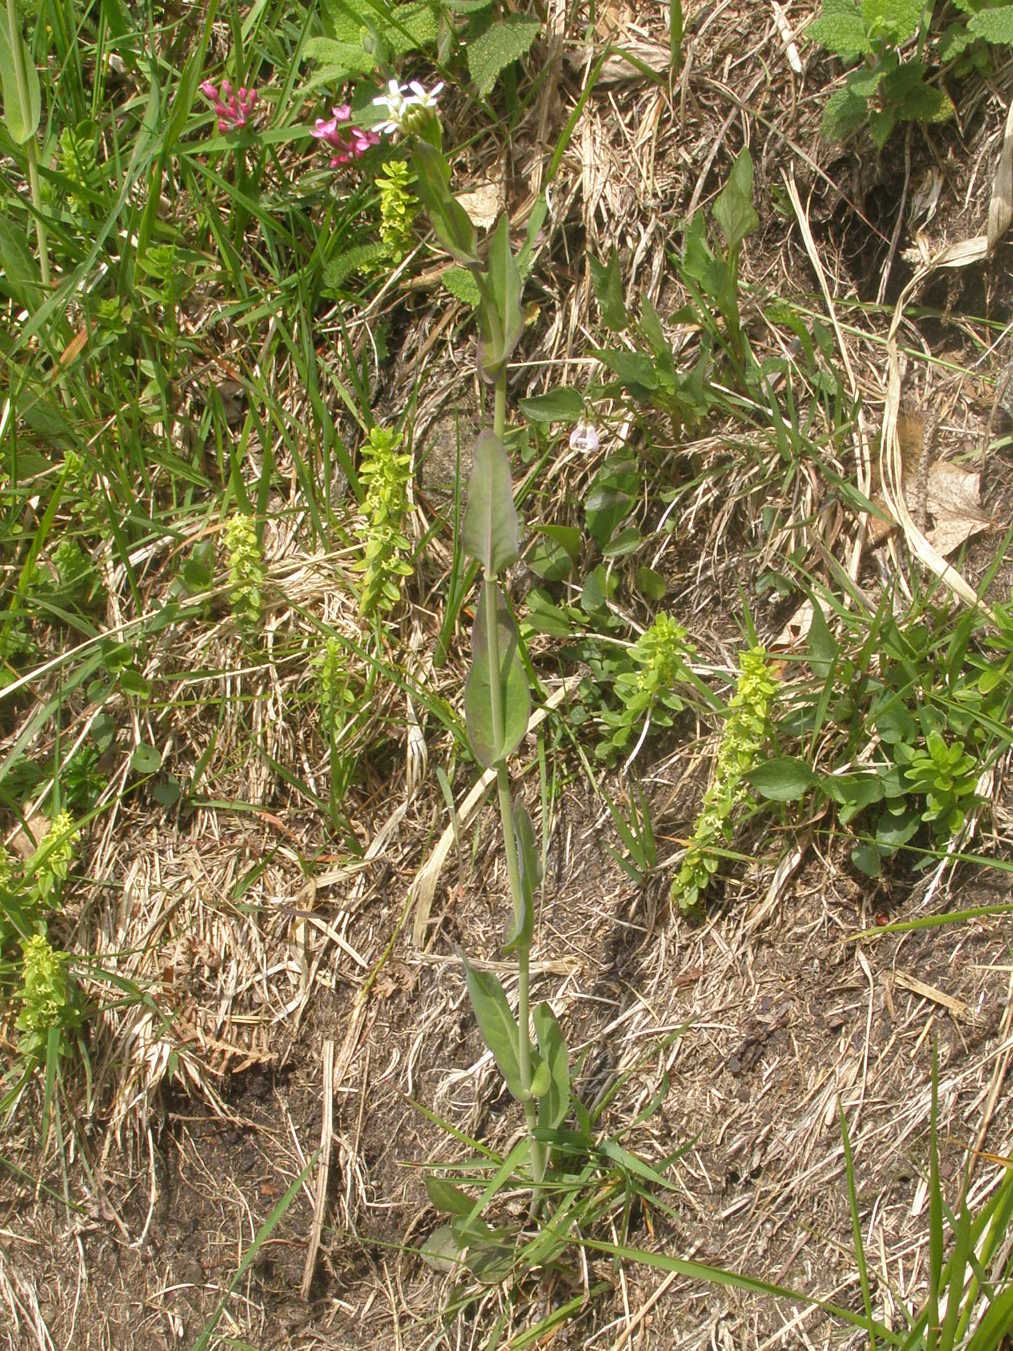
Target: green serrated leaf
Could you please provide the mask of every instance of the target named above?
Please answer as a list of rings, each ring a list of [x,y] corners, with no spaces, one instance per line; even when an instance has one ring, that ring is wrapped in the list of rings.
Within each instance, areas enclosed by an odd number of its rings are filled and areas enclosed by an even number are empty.
[[[602,320],[606,327],[613,331],[620,332],[629,326],[629,316],[623,299],[623,286],[618,255],[613,248],[607,264],[603,264],[589,255],[588,259],[594,292],[601,308]]]
[[[736,158],[725,186],[717,197],[712,211],[713,217],[724,235],[729,249],[733,250],[759,225],[759,218],[752,201],[753,175],[752,161],[747,149],[743,149]]]
[[[1006,5],[991,9],[984,9],[970,17],[967,24],[968,31],[990,43],[1013,45],[1013,5]]]
[[[519,656],[517,631],[499,586],[495,587],[497,611],[496,638],[502,729],[500,735],[494,724],[490,657],[486,613],[487,591],[483,588],[473,633],[473,658],[465,689],[465,715],[468,740],[477,761],[486,769],[508,759],[525,734],[530,710],[530,696],[526,672]]]
[[[834,142],[841,141],[864,124],[868,116],[868,106],[865,100],[856,95],[848,87],[835,91],[829,98],[824,108],[821,121],[821,134],[826,140]]]
[[[386,42],[392,56],[403,55],[411,51],[418,50],[436,41],[438,32],[438,13],[435,7],[427,3],[413,3],[393,6],[389,22],[376,22],[378,16],[372,15],[378,31]]]
[[[303,54],[308,58],[316,61],[329,78],[336,81],[358,74],[369,74],[376,66],[376,58],[372,53],[366,52],[357,41],[348,41],[320,36],[309,38],[303,47]]]
[[[868,35],[866,22],[859,7],[850,0],[823,0],[822,13],[809,26],[805,33],[808,38],[847,60],[871,52],[872,46]]]
[[[518,1051],[519,1038],[518,1027],[511,1011],[501,984],[493,973],[473,966],[462,957],[469,996],[484,1043],[493,1055],[511,1094],[520,1102],[528,1098],[521,1082]]]
[[[388,250],[386,245],[378,242],[353,246],[337,257],[328,261],[323,270],[323,284],[328,291],[339,291],[349,277],[360,271],[368,271],[388,258]]]
[[[520,552],[518,519],[514,501],[509,463],[503,441],[487,430],[479,436],[474,448],[473,467],[469,483],[468,498],[462,529],[462,544],[467,554],[480,564],[488,576],[495,576],[516,561]]]
[[[924,0],[862,0],[862,15],[870,40],[899,46],[917,33],[925,6]]]
[[[479,305],[482,296],[472,273],[464,267],[454,266],[443,272],[440,279],[444,287],[457,299],[473,308]]]
[[[469,44],[467,50],[469,72],[480,97],[485,98],[490,94],[500,73],[512,62],[526,55],[541,30],[541,22],[536,18],[515,14],[507,14],[502,20],[495,22]]]

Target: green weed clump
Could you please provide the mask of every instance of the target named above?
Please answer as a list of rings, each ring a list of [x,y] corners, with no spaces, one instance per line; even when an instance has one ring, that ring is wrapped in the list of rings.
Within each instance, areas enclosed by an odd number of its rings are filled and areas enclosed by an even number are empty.
[[[622,750],[628,743],[636,727],[642,728],[634,755],[651,727],[669,727],[675,715],[685,707],[677,687],[690,679],[686,661],[694,650],[685,629],[667,613],[660,612],[652,624],[635,642],[627,654],[635,668],[618,674],[613,690],[621,704],[621,709],[604,711],[602,716],[611,733],[595,748],[599,758],[605,759]]]
[[[226,523],[225,540],[228,563],[229,600],[234,616],[242,627],[253,628],[259,623],[262,605],[262,589],[266,574],[261,547],[254,519],[245,513],[237,513]]]
[[[407,162],[397,159],[389,160],[376,177],[375,181],[379,194],[380,218],[380,237],[386,247],[390,261],[400,263],[411,246],[413,222],[418,209],[418,201],[411,190],[413,175]]]
[[[713,774],[684,859],[670,890],[671,901],[685,914],[698,910],[712,878],[719,866],[720,856],[715,850],[726,847],[731,837],[733,812],[747,792],[746,776],[759,762],[760,752],[768,733],[770,712],[777,690],[777,682],[772,672],[766,651],[760,647],[754,647],[740,655],[740,673],[719,748]]]
[[[323,647],[317,655],[314,662],[317,680],[317,691],[323,726],[329,735],[334,736],[343,729],[348,708],[354,704],[354,696],[349,686],[346,656],[345,650],[340,640],[332,636],[326,639]]]
[[[360,568],[364,576],[359,606],[362,616],[381,615],[394,607],[401,598],[401,578],[411,575],[412,569],[405,558],[411,544],[403,532],[403,524],[410,508],[411,455],[400,451],[401,437],[391,430],[373,426],[363,447],[359,475],[367,485],[363,510],[365,518],[363,529],[364,548]]]
[[[21,1034],[17,1046],[23,1069],[39,1064],[46,1058],[50,1034],[55,1029],[59,1034],[58,1054],[66,1051],[65,1034],[80,1026],[83,1016],[79,994],[68,973],[69,955],[53,948],[45,934],[34,934],[21,942],[23,964],[20,987],[17,997],[21,1007],[14,1024]]]

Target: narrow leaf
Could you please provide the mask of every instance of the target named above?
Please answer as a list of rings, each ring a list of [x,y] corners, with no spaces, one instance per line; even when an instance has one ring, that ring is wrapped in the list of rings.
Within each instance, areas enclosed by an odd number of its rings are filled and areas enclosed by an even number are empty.
[[[502,440],[487,430],[481,434],[474,448],[474,459],[462,532],[464,550],[481,565],[489,576],[494,576],[517,560],[519,553],[519,526],[514,502],[509,463]]]
[[[500,217],[490,241],[487,272],[489,294],[498,321],[491,326],[491,333],[486,334],[480,355],[481,366],[490,381],[494,380],[507,362],[523,331],[524,324],[520,301],[522,286],[520,273],[510,244],[508,215],[504,212]]]
[[[41,115],[41,96],[38,74],[28,48],[16,24],[16,10],[8,6],[10,25],[0,16],[0,84],[2,88],[5,124],[12,141],[19,146],[27,142],[37,131]]]
[[[759,218],[752,203],[753,165],[748,150],[743,149],[735,160],[727,182],[714,203],[713,216],[723,233],[730,249],[734,250],[759,224]]]
[[[426,210],[437,236],[451,254],[461,262],[470,265],[478,264],[475,228],[463,207],[456,201],[450,190],[450,169],[442,153],[426,141],[416,139],[411,154],[416,177],[415,189]]]
[[[588,260],[591,272],[592,284],[601,309],[603,323],[608,328],[616,332],[624,330],[629,325],[629,317],[623,300],[623,287],[618,256],[614,248],[606,265],[590,256]]]
[[[501,985],[494,973],[475,968],[462,957],[469,996],[484,1043],[492,1053],[510,1092],[520,1102],[527,1098],[521,1080],[518,1055],[518,1028]]]
[[[482,593],[473,633],[473,659],[465,690],[465,709],[467,736],[476,759],[485,768],[498,764],[512,753],[526,732],[530,706],[527,676],[519,656],[517,630],[501,592],[497,586],[496,645],[498,664],[497,674],[501,725],[498,729],[495,724],[489,638],[486,609],[486,593]]]
[[[570,1081],[567,1049],[557,1021],[548,1003],[541,1003],[536,1007],[533,1017],[534,1027],[542,1062],[549,1069],[550,1083],[547,1091],[541,1098],[539,1105],[539,1127],[543,1129],[555,1129],[562,1123],[568,1112],[570,1100]]]
[[[474,1205],[474,1200],[464,1192],[444,1179],[435,1175],[427,1174],[424,1179],[431,1202],[437,1210],[461,1217],[470,1215]]]
[[[541,880],[540,856],[535,843],[534,831],[529,815],[523,807],[516,803],[513,808],[515,835],[521,888],[520,909],[515,913],[513,922],[504,942],[503,949],[506,953],[530,947],[534,913],[534,893]]]

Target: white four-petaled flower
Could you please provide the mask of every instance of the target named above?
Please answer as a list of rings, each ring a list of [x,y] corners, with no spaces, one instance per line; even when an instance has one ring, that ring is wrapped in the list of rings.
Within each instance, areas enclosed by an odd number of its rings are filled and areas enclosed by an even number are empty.
[[[405,117],[409,110],[417,107],[429,109],[436,109],[438,97],[444,86],[442,82],[435,85],[432,90],[427,91],[420,82],[415,81],[403,86],[396,80],[389,80],[387,93],[374,99],[372,104],[386,109],[389,118],[374,129],[383,134],[392,134],[402,129]]]

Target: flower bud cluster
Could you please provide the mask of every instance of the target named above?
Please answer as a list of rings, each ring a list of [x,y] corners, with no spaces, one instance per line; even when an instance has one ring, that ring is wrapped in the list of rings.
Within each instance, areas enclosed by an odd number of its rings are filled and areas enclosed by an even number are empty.
[[[200,87],[202,93],[212,104],[218,119],[218,130],[223,133],[244,128],[258,101],[258,94],[256,90],[242,85],[235,92],[228,79],[223,79],[220,87],[210,80],[203,82]]]

